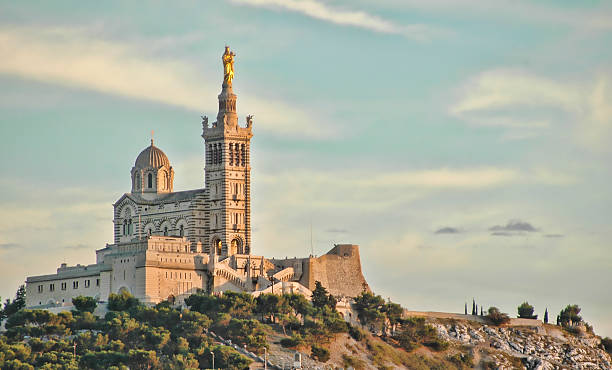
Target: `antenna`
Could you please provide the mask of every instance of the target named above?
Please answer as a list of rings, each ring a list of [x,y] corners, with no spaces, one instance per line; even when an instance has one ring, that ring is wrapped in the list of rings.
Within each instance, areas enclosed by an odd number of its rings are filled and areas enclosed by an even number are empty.
[[[312,223],[312,219],[311,217],[310,224],[310,242],[311,252],[311,256],[314,257],[313,240]]]

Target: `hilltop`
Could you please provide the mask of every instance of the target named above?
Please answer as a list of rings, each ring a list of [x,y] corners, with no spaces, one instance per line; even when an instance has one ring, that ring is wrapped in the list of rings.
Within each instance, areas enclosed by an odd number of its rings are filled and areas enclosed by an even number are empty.
[[[282,368],[294,362],[297,353],[304,368],[411,369],[610,369],[612,362],[609,352],[612,348],[610,339],[603,340],[587,325],[575,325],[581,320],[577,306],[560,315],[561,325],[549,325],[533,319],[510,319],[492,308],[488,316],[413,312],[406,311],[399,305],[365,291],[353,300],[338,300],[318,283],[310,301],[300,294],[262,294],[256,298],[246,293],[225,292],[221,295],[194,294],[186,299],[184,307],[169,299],[153,307],[143,305],[128,293],[112,294],[107,303],[99,304],[92,297],[79,297],[73,300],[73,310],[54,313],[47,310],[31,310],[20,307],[23,296],[4,305],[4,331],[0,336],[0,369],[192,369],[213,367],[227,369],[262,368],[265,357],[269,368]],[[569,324],[563,324],[568,311],[571,315]]]

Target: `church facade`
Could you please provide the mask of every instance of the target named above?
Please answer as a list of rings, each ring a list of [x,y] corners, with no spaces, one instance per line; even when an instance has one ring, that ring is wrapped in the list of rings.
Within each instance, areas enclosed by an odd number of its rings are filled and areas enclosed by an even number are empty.
[[[96,264],[69,266],[62,264],[54,274],[27,277],[26,282],[26,306],[31,307],[51,307],[71,304],[71,299],[79,295],[95,297],[100,301],[106,301],[109,294],[128,291],[143,302],[153,304],[172,297],[180,301],[198,290],[216,294],[227,290],[249,292],[255,295],[266,293],[296,292],[309,296],[316,280],[320,281],[333,294],[339,296],[354,296],[369,288],[362,273],[358,245],[336,245],[324,256],[280,260],[267,258],[253,254],[251,243],[250,174],[250,143],[253,126],[252,116],[248,116],[244,125],[239,124],[236,109],[237,98],[232,89],[234,56],[227,46],[223,55],[224,77],[221,93],[218,97],[219,109],[215,122],[209,125],[207,117],[202,117],[202,137],[204,141],[205,186],[200,189],[174,192],[173,183],[175,174],[167,155],[152,142],[138,155],[131,171],[131,191],[122,195],[114,204],[114,243],[96,251]]]

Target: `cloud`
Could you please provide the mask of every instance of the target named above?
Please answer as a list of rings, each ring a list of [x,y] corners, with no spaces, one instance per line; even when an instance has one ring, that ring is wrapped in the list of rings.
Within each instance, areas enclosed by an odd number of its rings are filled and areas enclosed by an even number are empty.
[[[339,234],[348,233],[348,230],[344,229],[336,228],[328,228],[330,229],[326,229],[325,232],[330,233],[337,233]]]
[[[510,22],[514,24],[518,22],[531,23],[539,25],[546,24],[554,24],[565,25],[582,30],[586,29],[593,30],[612,30],[612,18],[605,4],[595,9],[581,9],[577,7],[569,7],[565,9],[557,4],[549,6],[531,1],[502,1],[492,2],[488,0],[403,0],[398,2],[404,11],[407,7],[437,13],[450,13],[455,17],[495,19],[504,22]]]
[[[196,112],[217,112],[216,96],[220,90],[220,74],[202,72],[202,67],[198,67],[183,60],[147,55],[150,50],[142,47],[143,42],[133,44],[102,39],[91,35],[87,29],[65,28],[5,27],[0,30],[0,73],[38,81],[91,90],[118,96],[152,101],[184,108]],[[320,122],[314,122],[306,112],[282,101],[270,101],[253,96],[246,95],[238,99],[245,114],[251,113],[256,115],[255,128],[279,135],[295,135],[319,138],[334,136],[334,129]],[[219,68],[216,64],[209,70],[217,72]],[[219,81],[213,85],[209,81]]]
[[[458,229],[453,227],[444,227],[439,229],[434,232],[436,234],[455,234],[460,233],[462,232]]]
[[[76,244],[74,245],[69,245],[62,247],[65,249],[81,250],[84,249],[92,251],[96,249],[90,246],[91,245],[80,244]]]
[[[545,234],[544,237],[549,238],[562,238],[565,236],[562,234]]]
[[[16,248],[20,246],[20,244],[14,243],[0,243],[0,250],[7,250]]]
[[[521,235],[525,232],[529,233],[534,232],[540,231],[528,222],[524,222],[519,220],[511,220],[505,225],[496,225],[489,228],[489,231],[491,231],[491,235],[498,236],[510,236]]]
[[[337,25],[354,27],[380,33],[400,35],[410,39],[421,41],[449,33],[447,31],[421,24],[401,25],[363,11],[345,10],[331,7],[322,2],[314,0],[230,0],[236,4],[241,4],[256,7],[261,7],[284,10],[299,13],[312,18],[332,23]]]
[[[562,82],[539,76],[525,71],[513,69],[497,69],[484,72],[468,80],[459,90],[458,96],[449,108],[449,114],[474,125],[505,127],[515,129],[513,136],[519,135],[517,129],[524,129],[528,132],[527,137],[535,131],[545,129],[553,125],[574,125],[582,142],[597,149],[608,147],[609,138],[612,133],[612,75],[604,73],[594,77],[594,82]]]

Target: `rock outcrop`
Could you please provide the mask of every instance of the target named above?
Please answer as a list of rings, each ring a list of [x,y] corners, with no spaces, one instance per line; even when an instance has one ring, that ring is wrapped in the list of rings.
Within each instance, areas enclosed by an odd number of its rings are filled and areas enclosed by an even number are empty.
[[[582,332],[576,335],[566,332],[558,326],[550,325],[545,325],[538,327],[495,327],[472,322],[453,320],[428,319],[429,323],[436,329],[440,337],[452,343],[458,343],[471,347],[476,357],[481,359],[480,363],[498,369],[515,369],[519,363],[524,368],[531,370],[574,369],[612,369],[612,360],[609,354],[601,348],[601,339],[593,334]]]

